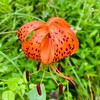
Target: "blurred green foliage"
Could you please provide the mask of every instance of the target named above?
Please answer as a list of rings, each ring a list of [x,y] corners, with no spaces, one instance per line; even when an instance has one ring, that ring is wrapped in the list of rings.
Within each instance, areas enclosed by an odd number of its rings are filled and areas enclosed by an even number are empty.
[[[31,73],[35,71],[36,71],[36,69],[37,61],[32,61],[26,58],[23,52],[22,52],[20,43],[16,35],[17,30],[24,24],[30,21],[37,20],[41,20],[45,22],[51,17],[54,16],[58,16],[63,18],[70,23],[71,27],[76,31],[78,39],[79,39],[80,45],[78,52],[71,57],[67,58],[62,61],[60,61],[61,65],[62,65],[63,73],[67,75],[72,76],[75,81],[76,85],[75,89],[67,80],[60,78],[56,75],[54,76],[55,78],[58,82],[63,84],[64,86],[63,90],[64,90],[63,94],[59,95],[60,100],[100,100],[100,46],[100,0],[0,0],[0,100],[29,100],[29,98],[31,98],[30,100],[35,100],[32,95],[32,91],[37,92],[35,91],[36,87],[36,84],[41,81],[41,77],[43,73],[43,71],[42,71],[37,74],[29,76],[31,81],[28,83],[26,80],[25,75],[25,71],[27,70]],[[42,88],[44,92],[46,90],[46,94],[44,93],[42,94],[46,96],[47,100],[51,99],[50,98],[50,94],[53,90],[54,91],[58,92],[58,88],[57,86],[50,75],[49,72],[46,72],[43,83],[45,83],[44,84]]]

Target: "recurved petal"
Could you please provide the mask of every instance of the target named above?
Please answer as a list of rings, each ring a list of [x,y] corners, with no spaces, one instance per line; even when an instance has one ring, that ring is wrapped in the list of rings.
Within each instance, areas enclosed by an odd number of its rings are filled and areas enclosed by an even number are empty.
[[[34,30],[38,29],[45,26],[45,24],[43,22],[39,21],[32,21],[34,22],[30,22],[26,24],[25,24],[18,30],[17,35],[20,41],[22,42],[26,41],[26,39],[30,33]]]
[[[45,27],[39,29],[34,32],[34,34],[27,43],[28,44],[28,49],[26,48],[27,46],[26,46],[26,43],[25,44],[24,43],[22,44],[23,50],[25,52],[26,56],[29,58],[33,60],[38,60],[39,62],[41,62],[41,56],[40,56],[41,49],[40,48],[41,48],[41,44],[43,40],[46,36],[48,34],[48,29]],[[25,45],[25,46],[24,46]]]
[[[71,40],[69,34],[68,35],[65,31],[65,28],[63,28],[59,25],[55,23],[52,23],[49,28],[51,39],[53,42],[54,47],[53,45],[54,51],[54,57],[52,62],[55,62],[64,58],[70,55],[69,52],[70,51],[66,49],[68,49],[68,45],[71,44]]]
[[[73,54],[78,50],[79,46],[79,42],[73,30],[69,29],[66,29],[66,31],[70,36],[72,40],[72,43],[74,47],[73,48],[73,53],[72,51],[71,56]]]
[[[48,22],[48,26],[52,24],[53,23],[55,23],[61,25],[63,27],[70,28],[70,27],[69,23],[62,19],[62,18],[57,17],[53,17],[49,19]]]

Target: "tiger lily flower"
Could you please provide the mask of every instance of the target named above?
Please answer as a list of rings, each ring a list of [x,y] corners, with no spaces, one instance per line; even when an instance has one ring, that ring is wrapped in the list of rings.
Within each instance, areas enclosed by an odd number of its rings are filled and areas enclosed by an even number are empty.
[[[32,60],[36,60],[44,65],[48,64],[50,69],[56,73],[59,76],[68,80],[73,84],[75,85],[72,78],[67,76],[65,76],[58,70],[57,70],[56,66],[53,66],[53,62],[54,63],[62,59],[72,55],[77,51],[79,47],[79,43],[74,32],[71,28],[68,22],[67,22],[61,18],[57,17],[53,17],[49,19],[47,23],[45,23],[41,21],[33,21],[26,24],[21,27],[17,33],[17,35],[20,41],[21,41],[22,49],[25,54],[28,58]],[[32,36],[29,35],[33,34],[32,35]],[[28,39],[29,37],[29,41]]]

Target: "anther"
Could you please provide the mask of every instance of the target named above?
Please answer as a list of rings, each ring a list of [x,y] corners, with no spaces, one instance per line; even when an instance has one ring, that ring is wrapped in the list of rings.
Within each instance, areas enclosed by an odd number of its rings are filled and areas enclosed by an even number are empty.
[[[26,79],[29,83],[29,71],[26,71]]]
[[[39,70],[40,66],[40,62],[38,62],[37,67],[37,72]]]
[[[62,94],[63,92],[63,85],[61,84],[59,84],[59,93]]]
[[[58,64],[58,66],[56,72],[58,72],[58,74],[61,70],[61,64]]]
[[[42,95],[41,86],[40,88],[40,83],[38,83],[36,87],[37,89],[38,94],[41,95]]]

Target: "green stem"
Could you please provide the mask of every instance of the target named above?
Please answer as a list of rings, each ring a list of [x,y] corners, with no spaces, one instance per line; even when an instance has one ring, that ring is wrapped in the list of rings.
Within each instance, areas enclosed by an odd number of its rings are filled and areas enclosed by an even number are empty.
[[[85,91],[87,95],[88,94],[83,85],[79,77],[72,66],[69,60],[68,62],[71,68],[77,79],[80,84],[80,85],[84,91],[84,93]]]
[[[17,31],[16,29],[15,31],[11,31],[5,32],[0,32],[0,34],[5,34],[12,33],[16,33]]]
[[[25,100],[21,94],[21,92],[20,94],[17,90],[16,92],[20,97],[22,100]]]

